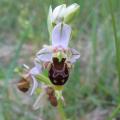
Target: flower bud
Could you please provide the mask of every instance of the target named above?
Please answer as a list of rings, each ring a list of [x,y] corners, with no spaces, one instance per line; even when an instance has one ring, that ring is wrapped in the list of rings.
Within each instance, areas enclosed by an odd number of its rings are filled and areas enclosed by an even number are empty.
[[[64,16],[66,8],[66,6],[67,5],[63,4],[59,6],[58,6],[53,10],[52,21],[52,22],[57,24],[58,23],[63,21],[64,20]]]
[[[74,17],[77,11],[79,10],[80,6],[77,4],[75,3],[71,5],[67,7],[66,8],[66,4],[64,4],[57,6],[52,12],[52,7],[51,6],[49,7],[48,20],[48,28],[49,34],[51,34],[53,27],[57,24],[61,23],[62,22],[66,23],[72,20]]]
[[[74,17],[77,11],[78,11],[80,7],[81,6],[75,3],[66,8],[65,14],[64,17],[64,22],[66,23],[71,21]]]

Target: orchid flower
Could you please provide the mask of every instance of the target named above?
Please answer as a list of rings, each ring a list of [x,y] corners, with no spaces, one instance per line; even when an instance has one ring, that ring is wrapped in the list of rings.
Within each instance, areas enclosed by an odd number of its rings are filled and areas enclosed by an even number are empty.
[[[80,56],[79,52],[73,48],[70,48],[69,46],[69,42],[71,38],[71,34],[72,30],[70,25],[66,24],[63,20],[67,19],[66,20],[78,10],[79,7],[80,6],[75,3],[66,8],[66,5],[64,4],[57,7],[52,11],[52,9],[50,7],[49,14],[49,19],[51,22],[56,24],[51,30],[51,36],[52,42],[51,40],[51,45],[44,45],[42,49],[38,51],[34,60],[34,64],[35,66],[31,69],[29,71],[26,76],[25,78],[20,81],[19,80],[19,85],[18,87],[21,91],[26,92],[30,86],[29,92],[30,90],[30,95],[32,95],[36,90],[36,89],[40,87],[43,92],[40,94],[36,101],[34,105],[33,104],[34,109],[38,109],[41,105],[39,104],[44,95],[46,99],[48,95],[48,98],[50,102],[53,106],[57,106],[57,100],[60,99],[64,101],[64,99],[62,95],[62,91],[58,91],[60,90],[57,88],[62,88],[65,84],[69,78],[69,74],[71,69],[73,65]],[[42,79],[46,79],[47,82],[40,80],[40,83],[38,77],[38,76],[42,75],[44,71],[45,70],[49,71],[48,72],[48,76],[47,77],[43,75],[42,78]],[[32,80],[28,80],[29,77]]]
[[[64,85],[66,82],[69,76],[69,71],[72,65],[80,56],[79,52],[77,50],[68,47],[69,41],[71,37],[71,27],[69,25],[61,23],[58,23],[54,28],[52,32],[52,45],[50,46],[46,46],[42,49],[36,54],[36,59],[40,62],[38,63],[43,63],[44,69],[47,69],[49,73],[49,78],[54,85]],[[32,72],[34,72],[39,68],[35,67],[35,71]]]

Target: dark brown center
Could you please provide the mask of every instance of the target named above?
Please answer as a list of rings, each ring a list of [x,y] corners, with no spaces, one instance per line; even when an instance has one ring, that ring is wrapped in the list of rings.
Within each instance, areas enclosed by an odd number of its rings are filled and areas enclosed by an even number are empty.
[[[56,85],[64,85],[68,79],[69,75],[69,73],[67,65],[65,62],[65,60],[67,59],[63,58],[62,59],[59,63],[59,59],[55,57],[53,59],[53,63],[51,63],[51,67],[49,71],[49,77],[52,83]]]

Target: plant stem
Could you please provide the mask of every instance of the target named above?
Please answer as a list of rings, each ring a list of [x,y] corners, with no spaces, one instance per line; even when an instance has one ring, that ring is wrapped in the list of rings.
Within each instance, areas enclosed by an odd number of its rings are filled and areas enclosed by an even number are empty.
[[[62,120],[67,120],[66,116],[64,112],[62,102],[60,98],[58,101],[58,112],[60,113],[61,117]]]
[[[110,118],[107,119],[109,120],[113,120],[114,117],[119,113],[120,109],[120,105],[117,106],[117,107],[112,113],[110,117]]]
[[[113,9],[112,2],[113,1],[109,0],[109,5],[111,14],[112,22],[113,29],[115,42],[116,52],[116,56],[117,68],[118,74],[119,84],[118,89],[119,87],[119,95],[120,93],[120,41],[118,39],[117,34],[116,23],[114,14]],[[119,96],[119,102],[120,100],[120,94]]]

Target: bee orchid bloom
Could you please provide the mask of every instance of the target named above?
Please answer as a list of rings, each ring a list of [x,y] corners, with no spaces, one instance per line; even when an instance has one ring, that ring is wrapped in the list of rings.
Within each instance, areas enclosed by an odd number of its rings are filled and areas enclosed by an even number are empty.
[[[69,72],[72,65],[80,56],[79,52],[72,48],[70,48],[68,47],[69,41],[71,37],[71,27],[69,25],[61,23],[58,23],[54,28],[52,32],[52,46],[46,46],[37,53],[36,58],[37,63],[35,67],[31,70],[31,72],[33,79],[35,79],[34,75],[39,74],[41,73],[42,69],[47,69],[49,73],[50,74],[48,76],[53,85],[64,85],[68,79],[69,75]],[[42,64],[42,68],[41,66]]]
[[[30,76],[32,79],[32,86],[30,92],[30,94],[31,96],[39,85],[39,83],[36,78],[36,75],[42,74],[43,70],[46,69],[48,70],[48,77],[53,85],[58,86],[63,86],[67,81],[69,77],[69,73],[72,66],[80,56],[79,52],[77,50],[68,47],[70,39],[71,39],[71,28],[69,25],[62,23],[58,23],[54,28],[52,32],[52,45],[50,46],[44,46],[36,55],[35,61],[34,62],[35,66],[29,71],[28,76]]]
[[[30,70],[27,66],[27,72],[18,83],[17,86],[19,90],[25,93],[30,93],[31,96],[36,90],[42,90],[39,92],[41,92],[34,104],[33,107],[35,109],[42,107],[41,104],[42,106],[47,99],[55,108],[58,104],[58,100],[60,99],[64,102],[64,99],[62,95],[62,91],[61,89],[67,81],[68,80],[70,71],[73,65],[80,56],[79,52],[73,48],[69,48],[69,42],[71,38],[71,34],[72,30],[70,25],[66,24],[69,21],[74,18],[75,13],[77,12],[80,6],[75,3],[67,7],[66,6],[65,4],[58,6],[52,11],[51,5],[50,7],[48,17],[48,30],[50,35],[51,45],[49,46],[43,46],[43,48],[37,52],[36,56],[34,60],[34,64],[35,66],[31,69]],[[46,70],[48,71],[48,75],[44,76],[44,71]]]

